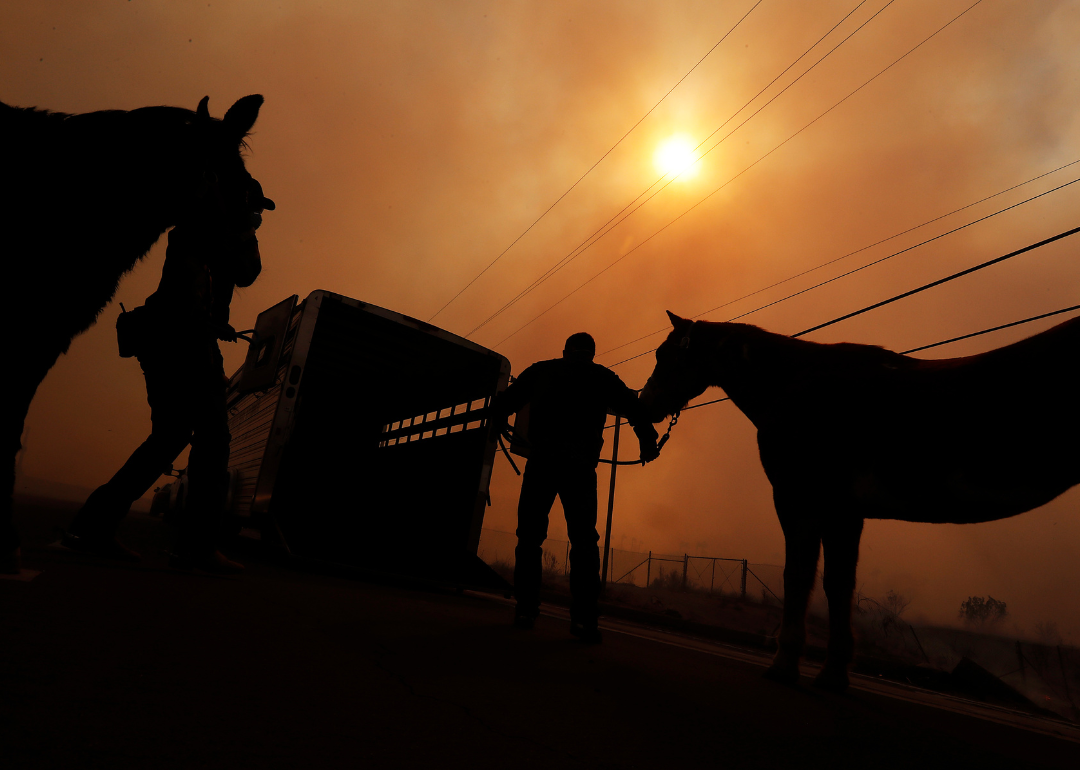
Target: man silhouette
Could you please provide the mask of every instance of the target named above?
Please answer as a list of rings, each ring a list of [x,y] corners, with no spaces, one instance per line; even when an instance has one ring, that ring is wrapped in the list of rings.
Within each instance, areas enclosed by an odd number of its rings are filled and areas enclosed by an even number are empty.
[[[519,498],[516,559],[514,578],[516,601],[515,626],[529,630],[539,613],[543,542],[546,538],[550,510],[557,495],[563,504],[570,544],[571,633],[587,642],[600,642],[597,604],[600,586],[597,520],[597,467],[603,442],[603,427],[609,410],[627,417],[639,439],[642,461],[649,462],[657,456],[657,434],[646,417],[638,412],[637,395],[615,373],[594,362],[595,342],[589,334],[579,332],[567,338],[562,358],[538,362],[525,369],[513,384],[496,399],[491,409],[495,428],[502,428],[508,415],[529,407],[528,457]]]
[[[190,442],[192,447],[188,467],[189,491],[169,566],[223,574],[239,573],[244,568],[217,551],[228,488],[229,434],[225,398],[226,383],[218,340],[236,342],[238,335],[228,321],[234,288],[250,286],[262,270],[256,230],[262,222],[261,211],[275,209],[257,181],[251,178],[247,206],[228,226],[237,233],[233,239],[223,239],[220,232],[180,224],[170,232],[160,285],[129,323],[138,340],[134,350],[145,376],[152,423],[151,434],[112,478],[89,496],[61,541],[68,548],[112,559],[137,562],[141,556],[117,540],[116,531],[134,501],[145,493]]]

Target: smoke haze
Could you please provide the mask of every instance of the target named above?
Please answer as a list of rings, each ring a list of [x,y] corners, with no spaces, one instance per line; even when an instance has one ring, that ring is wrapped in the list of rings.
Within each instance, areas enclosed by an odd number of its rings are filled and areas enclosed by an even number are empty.
[[[252,139],[248,167],[278,204],[260,232],[265,272],[232,306],[238,328],[284,297],[324,288],[427,320],[499,255],[629,129],[750,9],[754,2],[461,3],[249,2],[194,4],[75,1],[5,5],[0,12],[0,100],[68,112],[167,104],[193,108],[206,93],[217,117],[240,96],[261,92],[267,99]],[[665,309],[692,316],[1080,158],[1080,7],[1068,2],[1007,3],[985,0],[773,153],[765,155],[970,5],[972,0],[870,0],[705,146],[712,145],[882,7],[880,15],[710,153],[692,179],[678,180],[537,289],[471,337],[508,355],[515,371],[558,354],[568,334],[588,330],[602,352],[666,326]],[[658,178],[653,153],[673,133],[701,141],[859,3],[765,0],[589,175],[434,321],[464,336],[566,255]],[[1080,492],[1074,490],[1049,505],[1011,520],[968,527],[869,521],[863,541],[859,588],[875,597],[892,588],[913,598],[910,613],[953,622],[963,598],[989,594],[1006,601],[1020,633],[1050,619],[1080,642]],[[783,542],[749,422],[728,403],[686,413],[658,463],[620,470],[612,544],[680,551],[782,564]],[[113,304],[47,376],[31,409],[23,474],[91,489],[108,478],[150,430],[139,366],[116,356],[113,322],[120,302],[135,306],[157,287],[165,240],[123,282]],[[1075,304],[1080,296],[1079,240],[1066,240],[810,336],[813,340],[866,342],[902,350]],[[1076,226],[1079,183],[743,320],[789,334]],[[1080,163],[809,275],[704,316],[721,321],[1079,177]],[[486,526],[513,530],[518,481],[499,458]],[[927,357],[965,355],[1005,344],[1058,322],[1053,319],[929,351]],[[614,368],[630,386],[641,387],[654,361],[648,354]],[[597,358],[607,366],[656,346],[664,337],[654,336]],[[228,372],[240,365],[245,350],[223,344]],[[523,326],[622,256],[617,264],[530,324]],[[714,195],[646,242],[670,221],[720,187]],[[566,536],[555,511],[550,535]],[[36,287],[46,314],[49,287]]]

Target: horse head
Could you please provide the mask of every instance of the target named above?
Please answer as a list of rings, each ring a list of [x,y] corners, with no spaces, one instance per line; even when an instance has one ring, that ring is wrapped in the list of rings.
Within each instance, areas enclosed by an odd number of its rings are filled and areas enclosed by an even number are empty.
[[[263,210],[275,210],[275,203],[263,194],[262,186],[246,169],[242,152],[246,147],[246,139],[257,118],[263,99],[262,95],[251,95],[240,99],[228,109],[222,119],[211,118],[208,108],[208,96],[201,100],[190,122],[189,167],[179,205],[177,226],[196,232],[208,248],[244,252],[247,263],[259,263],[258,244],[254,231],[261,225]]]
[[[704,351],[701,345],[695,345],[694,333],[695,321],[684,319],[668,311],[668,315],[674,329],[656,351],[656,365],[639,397],[639,402],[652,422],[659,422],[681,410],[690,400],[704,392],[709,387],[707,362],[702,359]]]

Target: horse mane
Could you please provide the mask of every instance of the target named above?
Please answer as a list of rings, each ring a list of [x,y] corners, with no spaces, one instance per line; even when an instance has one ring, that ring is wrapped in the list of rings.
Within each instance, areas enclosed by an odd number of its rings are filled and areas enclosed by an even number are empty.
[[[714,333],[725,332],[736,336],[759,350],[778,352],[782,358],[792,362],[811,364],[816,367],[859,368],[884,367],[895,369],[915,365],[917,360],[877,345],[844,342],[836,343],[824,343],[801,339],[768,331],[755,325],[738,323],[697,321]]]
[[[700,322],[710,335],[728,334],[748,345],[749,359],[767,368],[772,364],[796,370],[854,374],[885,370],[942,370],[963,367],[986,367],[996,372],[1012,369],[1024,369],[1033,366],[1080,374],[1080,316],[1001,347],[963,357],[922,359],[895,352],[876,345],[846,342],[824,343],[809,341],[771,332],[749,324]]]
[[[146,126],[182,126],[191,124],[195,120],[196,112],[186,108],[164,105],[142,107],[129,110],[100,110],[84,113],[69,113],[33,107],[20,107],[0,102],[0,134],[6,146],[19,146],[28,141],[43,144],[53,150],[60,149],[63,140],[61,132],[70,127],[87,133],[82,139],[107,141],[113,132],[129,127],[137,129]],[[239,138],[239,145],[245,152],[250,149],[247,141],[252,132],[248,131]],[[211,123],[218,124],[222,122],[220,118],[210,117]],[[158,137],[158,144],[165,144],[165,137]]]

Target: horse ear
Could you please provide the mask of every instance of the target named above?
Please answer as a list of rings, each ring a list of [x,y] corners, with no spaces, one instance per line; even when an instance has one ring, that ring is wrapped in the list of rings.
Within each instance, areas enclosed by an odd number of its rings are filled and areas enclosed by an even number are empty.
[[[210,120],[210,116],[208,110],[208,96],[204,96],[199,103],[196,112],[196,116],[200,119]]]
[[[687,319],[684,319],[676,315],[670,311],[666,311],[672,326],[678,328],[681,324],[685,324]]]
[[[231,133],[235,135],[238,141],[244,139],[255,123],[261,106],[264,100],[262,96],[257,94],[243,97],[236,102],[226,113],[223,120]]]

